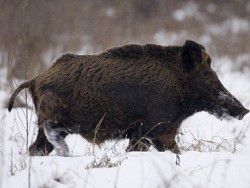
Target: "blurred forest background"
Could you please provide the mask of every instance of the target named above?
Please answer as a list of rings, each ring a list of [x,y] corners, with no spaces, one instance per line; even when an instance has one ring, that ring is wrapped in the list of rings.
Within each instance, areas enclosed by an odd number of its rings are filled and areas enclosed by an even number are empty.
[[[226,56],[235,62],[235,69],[243,69],[250,66],[250,57],[249,53],[250,43],[250,0],[229,0],[225,1],[211,0],[197,0],[187,1],[165,0],[126,0],[122,1],[112,0],[107,0],[103,1],[99,0],[42,0],[26,0],[22,1],[18,0],[0,0],[0,5],[1,9],[0,14],[0,69],[6,68],[6,80],[8,80],[6,87],[15,87],[12,82],[13,78],[18,79],[28,79],[38,74],[50,66],[58,57],[64,53],[77,53],[81,54],[96,53],[115,46],[119,46],[131,43],[143,44],[148,43],[154,43],[164,45],[182,45],[186,39],[192,39],[201,43],[207,47],[212,57],[217,57]]]

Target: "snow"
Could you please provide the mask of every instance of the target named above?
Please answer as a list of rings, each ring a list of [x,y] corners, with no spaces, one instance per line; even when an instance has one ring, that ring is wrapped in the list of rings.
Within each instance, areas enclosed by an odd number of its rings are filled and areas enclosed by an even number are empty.
[[[105,11],[106,16],[111,17],[113,17],[115,15],[115,11],[114,8],[110,7],[108,7]]]
[[[229,18],[221,23],[217,24],[215,24],[209,25],[207,29],[213,34],[216,35],[224,35],[226,31],[234,34],[241,33],[249,31],[249,20],[235,17],[232,18]]]
[[[185,6],[182,7],[182,9],[178,9],[174,11],[173,16],[177,21],[182,21],[187,18],[192,17],[197,13],[199,7],[198,6],[198,5],[192,2],[188,2]]]
[[[185,39],[190,37],[190,34],[189,37],[188,37],[188,33],[187,32],[183,30],[184,31],[174,32],[175,33],[171,32],[166,32],[165,30],[161,29],[159,31],[154,34],[153,38],[156,44],[163,45],[172,45],[177,44],[181,41],[183,42]]]

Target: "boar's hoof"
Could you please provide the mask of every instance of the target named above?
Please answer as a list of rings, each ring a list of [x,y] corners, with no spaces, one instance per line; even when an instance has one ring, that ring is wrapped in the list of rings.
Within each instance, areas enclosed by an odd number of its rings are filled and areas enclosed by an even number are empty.
[[[181,153],[177,145],[173,148],[169,150],[176,154],[181,154]]]
[[[169,143],[163,144],[160,140],[156,139],[153,139],[152,141],[154,146],[158,151],[163,152],[167,150],[172,152],[176,154],[181,154],[181,153],[178,147],[176,142],[173,140]]]
[[[141,139],[139,140],[130,140],[129,145],[126,149],[126,152],[137,151],[148,151],[149,147],[151,146],[150,142],[146,139]]]
[[[53,149],[51,145],[48,149],[45,145],[42,149],[40,146],[39,148],[37,144],[34,144],[30,146],[29,149],[29,155],[32,156],[47,156],[51,151]]]

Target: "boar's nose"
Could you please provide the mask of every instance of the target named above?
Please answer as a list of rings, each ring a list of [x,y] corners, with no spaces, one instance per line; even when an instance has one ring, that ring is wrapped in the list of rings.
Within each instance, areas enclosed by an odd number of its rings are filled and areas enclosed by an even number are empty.
[[[242,111],[241,115],[239,116],[239,120],[241,120],[245,115],[249,113],[249,110],[243,107],[244,109]]]
[[[250,111],[244,107],[240,102],[228,92],[224,92],[226,93],[220,93],[219,100],[219,102],[223,109],[224,107],[227,112],[228,110],[229,115],[240,120]]]

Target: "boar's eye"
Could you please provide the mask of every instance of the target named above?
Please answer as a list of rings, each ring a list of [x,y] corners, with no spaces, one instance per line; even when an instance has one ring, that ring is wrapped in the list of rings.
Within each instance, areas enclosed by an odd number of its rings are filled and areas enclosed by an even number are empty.
[[[209,71],[205,71],[204,73],[203,71],[204,76],[207,76],[205,77],[210,76],[210,72]]]

